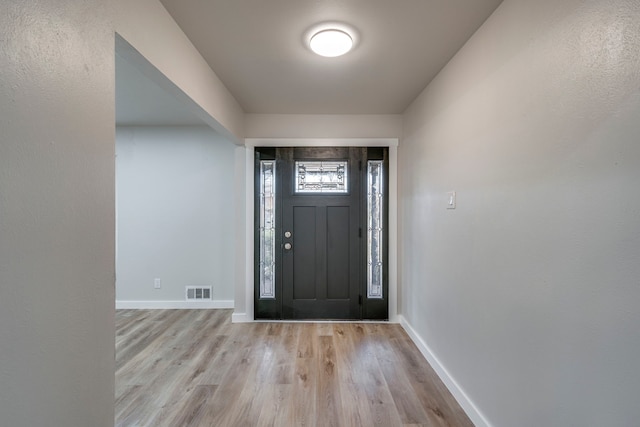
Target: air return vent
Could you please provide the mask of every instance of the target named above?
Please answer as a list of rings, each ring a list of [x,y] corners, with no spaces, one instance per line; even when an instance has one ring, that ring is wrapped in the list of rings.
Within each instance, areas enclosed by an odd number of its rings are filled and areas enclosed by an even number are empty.
[[[212,300],[212,286],[186,286],[185,293],[187,301],[195,301],[208,300]]]

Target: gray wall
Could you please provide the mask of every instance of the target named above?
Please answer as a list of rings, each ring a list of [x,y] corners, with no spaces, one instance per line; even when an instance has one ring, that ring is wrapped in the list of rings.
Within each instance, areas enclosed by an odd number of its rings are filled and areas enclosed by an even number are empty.
[[[213,299],[231,301],[234,297],[234,177],[235,145],[220,136],[208,127],[118,127],[116,132],[117,256],[117,276],[116,297],[117,301],[185,301],[185,285],[213,285]],[[153,289],[154,277],[163,280],[161,289]]]
[[[542,1],[506,0],[405,113],[404,138],[399,148],[401,312],[488,420],[494,426],[636,426],[640,415],[637,397],[640,392],[640,309],[640,142],[640,3],[636,1]],[[457,209],[445,210],[447,191],[457,191]]]
[[[0,426],[51,426],[84,427],[113,426],[114,361],[114,39],[109,7],[101,0],[0,1]]]

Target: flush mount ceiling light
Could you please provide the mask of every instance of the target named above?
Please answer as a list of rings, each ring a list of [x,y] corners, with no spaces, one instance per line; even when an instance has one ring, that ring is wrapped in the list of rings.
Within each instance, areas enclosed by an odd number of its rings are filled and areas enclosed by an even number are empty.
[[[314,25],[308,28],[303,35],[303,43],[312,51],[320,56],[329,57],[337,57],[343,55],[352,50],[359,44],[360,38],[359,33],[352,25],[337,21],[326,21]]]
[[[319,55],[327,57],[335,57],[343,55],[350,51],[353,48],[354,42],[352,38],[347,32],[340,29],[331,28],[321,30],[313,34],[310,39],[309,44],[312,51]]]

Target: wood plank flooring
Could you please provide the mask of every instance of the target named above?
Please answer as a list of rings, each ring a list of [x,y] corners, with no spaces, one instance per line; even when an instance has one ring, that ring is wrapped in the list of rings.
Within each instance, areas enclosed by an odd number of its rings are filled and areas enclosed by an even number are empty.
[[[410,339],[399,325],[374,323],[265,323],[231,324],[231,310],[118,310],[116,316],[116,426],[285,426],[392,426],[469,426],[473,425]]]

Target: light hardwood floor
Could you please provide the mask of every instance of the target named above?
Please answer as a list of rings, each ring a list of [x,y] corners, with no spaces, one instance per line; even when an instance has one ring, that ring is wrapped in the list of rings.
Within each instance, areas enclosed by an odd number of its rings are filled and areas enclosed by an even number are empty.
[[[265,323],[231,324],[231,310],[118,310],[116,317],[116,426],[341,426],[469,426],[473,425],[410,339],[399,325],[374,323]]]

